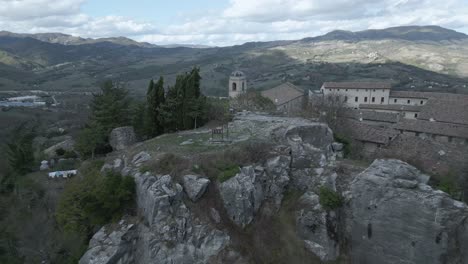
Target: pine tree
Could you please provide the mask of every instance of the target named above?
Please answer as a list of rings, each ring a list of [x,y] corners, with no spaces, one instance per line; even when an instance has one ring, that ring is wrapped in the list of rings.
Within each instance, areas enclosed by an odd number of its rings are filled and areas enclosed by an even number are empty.
[[[151,80],[148,87],[147,96],[147,136],[154,137],[164,132],[164,128],[161,119],[161,107],[165,100],[164,80],[161,76],[156,84]]]

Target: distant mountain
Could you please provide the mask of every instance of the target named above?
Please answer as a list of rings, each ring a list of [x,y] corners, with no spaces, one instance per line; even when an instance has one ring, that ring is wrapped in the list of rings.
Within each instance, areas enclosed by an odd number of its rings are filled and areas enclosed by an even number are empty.
[[[169,48],[177,48],[182,47],[186,48],[201,49],[210,48],[214,48],[214,46],[205,45],[189,44],[167,44],[165,45],[159,45],[160,47]]]
[[[412,26],[355,32],[343,31],[334,31],[321,36],[299,40],[260,42],[253,42],[227,47],[209,47],[194,45],[172,45],[160,46],[138,42],[124,37],[92,39],[57,33],[27,34],[18,34],[4,31],[0,32],[0,90],[29,89],[63,91],[94,91],[102,80],[111,79],[124,82],[132,93],[144,94],[149,79],[164,76],[168,86],[173,84],[177,74],[188,70],[195,65],[200,67],[203,80],[203,90],[207,95],[226,96],[228,77],[233,70],[240,69],[247,74],[250,88],[265,89],[286,81],[307,89],[320,87],[321,83],[325,81],[358,80],[390,80],[397,89],[408,89],[468,92],[468,35],[436,26]]]
[[[5,36],[9,37],[24,38],[31,38],[45,42],[54,44],[71,45],[75,45],[92,44],[106,42],[112,43],[125,46],[134,46],[150,48],[157,47],[157,46],[149,43],[143,42],[138,42],[128,38],[124,37],[99,38],[95,39],[91,38],[85,38],[59,33],[48,33],[26,34],[22,34],[14,33],[6,31],[0,31],[0,37]]]
[[[333,31],[321,36],[303,39],[302,41],[318,41],[337,40],[354,41],[373,40],[394,39],[398,39],[412,41],[435,41],[458,40],[464,40],[468,39],[468,35],[452,30],[436,26],[402,26],[398,27],[394,27],[376,30],[374,29],[355,32],[340,30]]]

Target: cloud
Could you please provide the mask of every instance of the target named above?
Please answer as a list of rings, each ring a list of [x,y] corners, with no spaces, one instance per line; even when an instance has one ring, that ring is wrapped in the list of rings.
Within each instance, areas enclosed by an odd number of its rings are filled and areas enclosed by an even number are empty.
[[[179,43],[184,44],[202,44],[224,46],[253,41],[283,40],[297,39],[319,35],[336,29],[355,30],[375,29],[403,25],[439,25],[468,33],[468,6],[465,0],[342,0],[327,1],[315,0],[230,0],[225,8],[216,12],[208,9],[205,13],[179,14],[177,23],[163,26],[138,19],[109,14],[101,17],[93,17],[83,13],[81,8],[85,0],[63,0],[59,1],[41,0],[0,0],[0,29],[18,32],[60,32],[87,37],[127,36],[137,40],[161,44]]]

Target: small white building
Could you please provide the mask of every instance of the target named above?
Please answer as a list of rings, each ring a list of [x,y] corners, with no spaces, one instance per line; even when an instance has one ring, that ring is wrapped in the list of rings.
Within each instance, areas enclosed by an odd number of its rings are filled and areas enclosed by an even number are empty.
[[[389,104],[389,100],[391,87],[390,83],[384,82],[325,82],[321,88],[321,93],[326,97],[336,97],[340,98],[344,102],[347,107],[358,108],[360,104],[373,104],[377,105],[384,104],[382,105]]]
[[[230,98],[234,98],[240,95],[241,94],[246,93],[247,89],[247,80],[246,76],[243,72],[239,71],[234,71],[231,75],[229,79],[229,96]]]

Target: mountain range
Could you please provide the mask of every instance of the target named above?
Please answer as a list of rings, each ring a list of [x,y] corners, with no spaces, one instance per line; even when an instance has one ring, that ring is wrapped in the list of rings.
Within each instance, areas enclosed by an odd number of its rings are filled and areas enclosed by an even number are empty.
[[[227,79],[231,71],[238,69],[244,71],[249,79],[250,87],[261,90],[288,80],[306,89],[318,88],[323,81],[351,80],[380,80],[385,79],[391,81],[396,89],[437,90],[456,92],[467,92],[468,62],[468,35],[438,26],[408,26],[355,32],[336,30],[321,36],[289,41],[254,42],[228,47],[216,47],[173,45],[162,46],[136,41],[125,37],[92,39],[73,36],[60,33],[20,34],[0,31],[0,90],[24,90],[67,91],[83,92],[95,90],[103,79],[112,79],[125,82],[132,93],[143,94],[149,79],[165,76],[168,84],[172,83],[178,73],[189,70],[192,66],[200,66],[203,79],[204,92],[210,95],[226,96]]]

